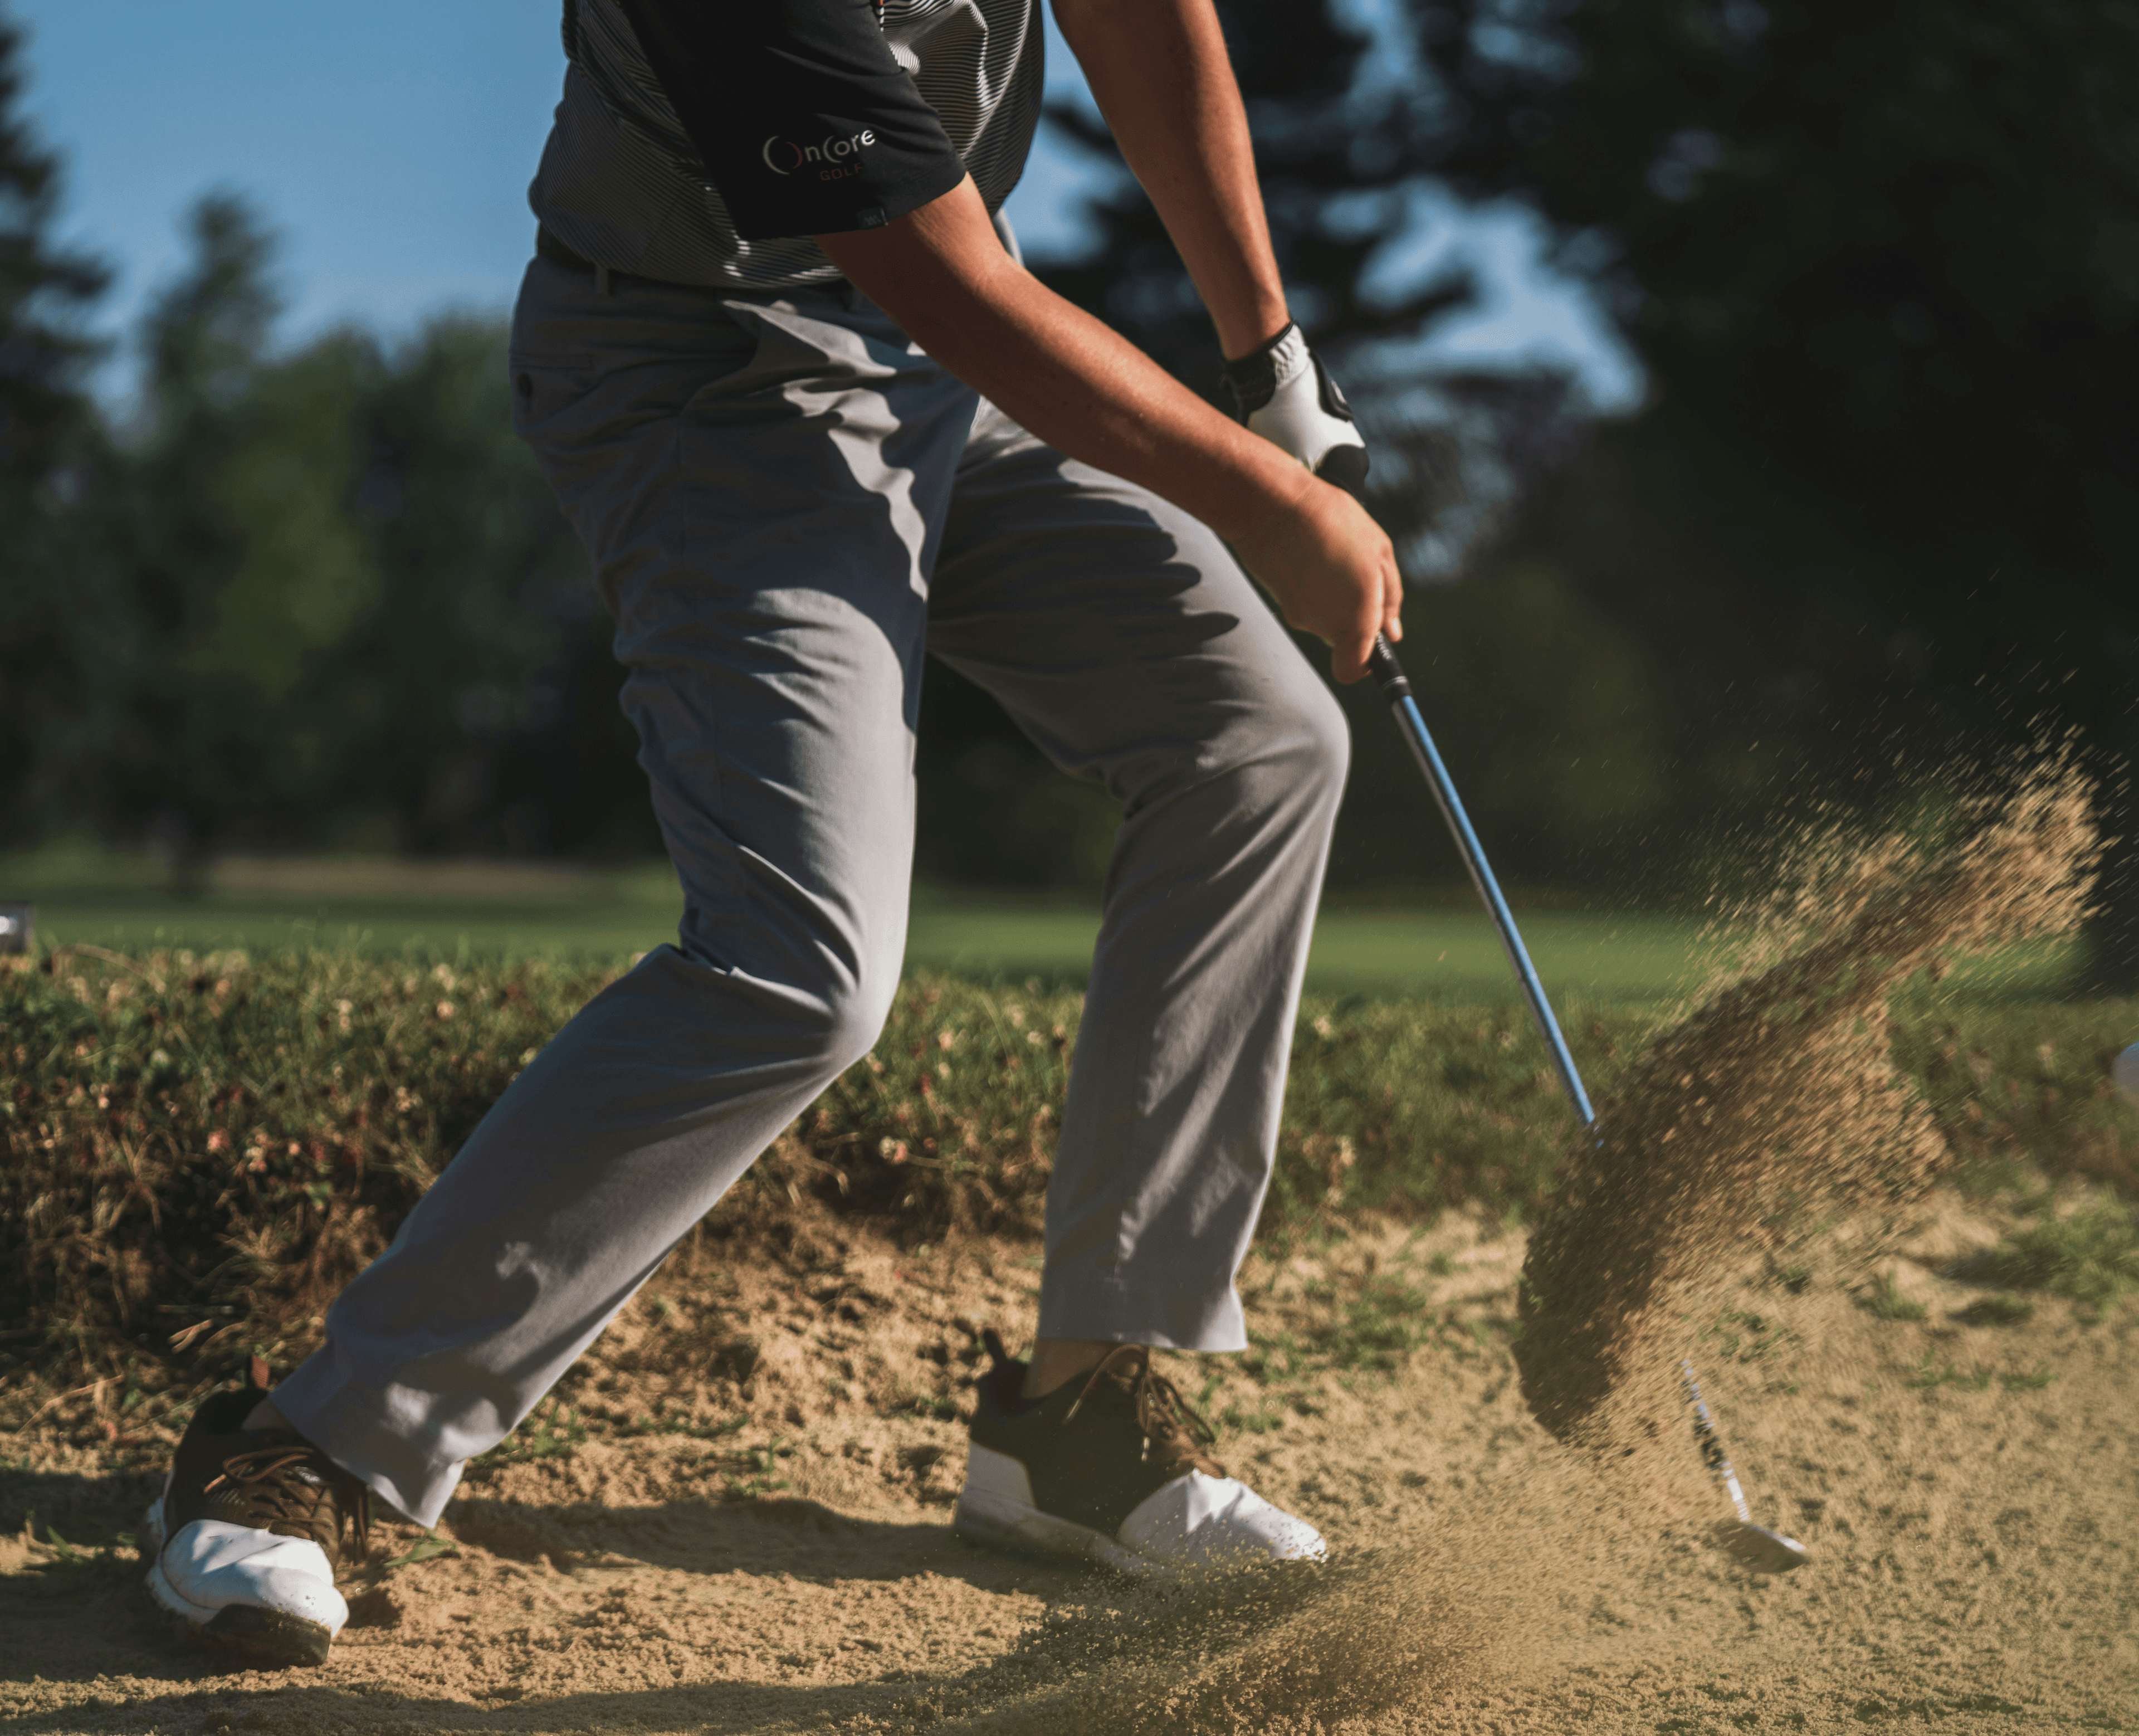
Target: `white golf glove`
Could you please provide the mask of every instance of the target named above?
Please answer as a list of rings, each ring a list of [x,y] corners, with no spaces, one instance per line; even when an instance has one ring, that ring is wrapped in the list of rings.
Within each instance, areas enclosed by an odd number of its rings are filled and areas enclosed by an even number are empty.
[[[1295,322],[1257,351],[1224,364],[1223,383],[1237,419],[1256,433],[1275,443],[1322,478],[1357,494],[1368,471],[1368,455],[1343,395]]]

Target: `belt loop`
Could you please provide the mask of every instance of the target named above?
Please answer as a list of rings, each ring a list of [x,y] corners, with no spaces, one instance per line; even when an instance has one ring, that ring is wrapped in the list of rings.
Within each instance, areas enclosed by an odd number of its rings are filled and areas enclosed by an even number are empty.
[[[598,295],[605,297],[610,296],[610,269],[606,264],[597,264],[595,267],[595,285]]]

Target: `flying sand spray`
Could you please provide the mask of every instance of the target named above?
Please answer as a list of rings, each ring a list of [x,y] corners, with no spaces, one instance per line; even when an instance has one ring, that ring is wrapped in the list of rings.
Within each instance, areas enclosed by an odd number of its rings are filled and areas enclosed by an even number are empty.
[[[1368,664],[1459,850],[1473,883],[1491,917],[1564,1087],[1585,1127],[1593,1127],[1594,1112],[1564,1037],[1474,830],[1431,737],[1400,663],[1385,640],[1378,634]],[[1705,1463],[1731,1499],[1736,1518],[1724,1531],[1724,1546],[1733,1558],[1755,1572],[1787,1572],[1809,1561],[1809,1552],[1801,1542],[1752,1522],[1750,1508],[1713,1423],[1690,1361],[1681,1365],[1683,1385],[1693,1412],[1695,1438]]]

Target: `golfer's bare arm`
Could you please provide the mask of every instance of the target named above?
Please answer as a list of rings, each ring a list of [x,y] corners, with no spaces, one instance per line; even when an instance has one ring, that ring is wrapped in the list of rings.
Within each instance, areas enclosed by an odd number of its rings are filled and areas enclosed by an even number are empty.
[[[833,262],[940,362],[1058,450],[1145,486],[1204,521],[1233,544],[1294,625],[1329,641],[1338,679],[1358,679],[1376,630],[1397,637],[1401,586],[1388,539],[1354,502],[1188,391],[1116,333],[1048,290],[1006,254],[972,181],[879,228],[818,237]],[[1132,164],[1152,194],[1207,303],[1229,356],[1254,349],[1286,324],[1282,293],[1269,248],[1240,101],[1207,0],[1065,0],[1057,13]]]
[[[1211,0],[1055,0],[1054,12],[1122,152],[1162,218],[1212,318],[1227,359],[1242,356],[1280,333],[1290,320],[1270,244],[1244,109]]]

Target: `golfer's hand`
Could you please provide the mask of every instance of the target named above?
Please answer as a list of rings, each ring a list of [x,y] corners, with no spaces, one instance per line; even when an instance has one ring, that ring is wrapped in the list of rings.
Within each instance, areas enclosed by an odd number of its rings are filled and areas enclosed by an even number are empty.
[[[1386,533],[1349,494],[1302,471],[1299,493],[1276,503],[1236,542],[1236,552],[1254,576],[1274,596],[1287,623],[1331,645],[1333,675],[1340,684],[1355,681],[1366,674],[1368,656],[1378,632],[1395,642],[1402,637],[1399,614],[1402,592],[1394,551]]]

